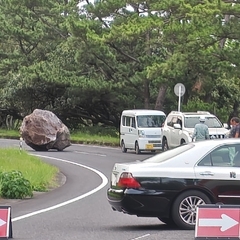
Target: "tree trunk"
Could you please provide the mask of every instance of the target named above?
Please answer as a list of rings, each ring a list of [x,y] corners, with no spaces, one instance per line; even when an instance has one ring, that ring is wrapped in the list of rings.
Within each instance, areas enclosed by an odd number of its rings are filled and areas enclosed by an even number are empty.
[[[150,105],[150,99],[149,101],[150,97],[149,84],[149,82],[146,78],[144,81],[144,107],[145,109],[149,109]]]
[[[155,105],[155,109],[158,110],[163,110],[164,100],[165,102],[166,92],[168,87],[167,84],[161,84],[159,88],[159,90]]]
[[[149,85],[149,81],[150,80],[146,79],[144,81],[144,107],[145,109],[149,109],[150,107],[150,94]],[[146,35],[146,51],[147,55],[151,55],[150,44],[149,46],[150,41],[150,37],[149,30]]]
[[[240,105],[238,101],[235,101],[233,105],[233,110],[230,114],[228,120],[228,125],[230,129],[230,122],[233,117],[239,117],[238,113],[239,115],[239,107]]]

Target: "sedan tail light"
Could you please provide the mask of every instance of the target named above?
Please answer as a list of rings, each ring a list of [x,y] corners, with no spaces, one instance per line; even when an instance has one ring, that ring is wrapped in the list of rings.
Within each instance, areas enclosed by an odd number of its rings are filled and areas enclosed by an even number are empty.
[[[120,177],[117,185],[120,187],[129,188],[139,188],[141,186],[137,180],[133,177],[131,173],[127,172],[123,172],[125,173],[122,173]]]

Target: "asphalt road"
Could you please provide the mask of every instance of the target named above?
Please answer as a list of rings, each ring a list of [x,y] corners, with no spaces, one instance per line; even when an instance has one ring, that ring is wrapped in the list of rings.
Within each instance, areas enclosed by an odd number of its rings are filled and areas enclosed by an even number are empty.
[[[62,152],[53,151],[45,152],[36,152],[25,145],[22,146],[28,150],[30,154],[39,155],[45,161],[58,167],[62,174],[62,186],[47,193],[41,194],[37,194],[33,199],[27,200],[10,200],[3,204],[11,206],[12,214],[13,238],[17,240],[78,240],[151,240],[180,240],[178,239],[190,240],[194,240],[194,231],[182,231],[170,228],[155,218],[140,218],[113,211],[107,201],[106,194],[112,169],[115,162],[129,162],[150,157],[150,153],[138,155],[131,152],[125,154],[118,148],[78,145],[73,145]],[[14,140],[0,139],[0,147],[14,146],[18,148],[19,142]]]

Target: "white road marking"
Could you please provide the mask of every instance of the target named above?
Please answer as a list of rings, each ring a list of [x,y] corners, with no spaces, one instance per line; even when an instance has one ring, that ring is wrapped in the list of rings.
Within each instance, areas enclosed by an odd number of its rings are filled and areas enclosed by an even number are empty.
[[[104,154],[99,154],[86,152],[76,151],[73,152],[87,155],[93,155],[97,156],[106,157],[106,155]]]
[[[150,236],[150,234],[145,234],[145,235],[137,237],[137,238],[132,239],[130,240],[135,240],[142,239],[146,237]]]
[[[37,156],[42,158],[42,157],[59,161],[71,164],[76,165],[83,168],[87,169],[94,172],[100,176],[102,180],[102,182],[99,186],[92,190],[84,194],[77,197],[61,203],[55,205],[50,207],[33,212],[17,217],[13,218],[12,220],[13,222],[16,221],[20,220],[36,215],[53,210],[67,205],[75,202],[82,199],[95,193],[107,185],[108,181],[107,177],[104,174],[97,170],[87,166],[77,163],[62,159],[58,158],[51,157],[39,155],[31,154]]]

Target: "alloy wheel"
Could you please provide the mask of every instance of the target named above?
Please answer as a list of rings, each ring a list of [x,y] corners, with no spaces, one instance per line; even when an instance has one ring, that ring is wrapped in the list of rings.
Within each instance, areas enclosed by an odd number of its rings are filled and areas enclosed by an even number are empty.
[[[181,204],[180,202],[179,210],[179,214],[182,220],[183,221],[188,224],[191,225],[195,225],[196,221],[196,214],[197,206],[205,204],[205,203],[202,198],[201,198],[197,196],[189,196],[182,200]]]

